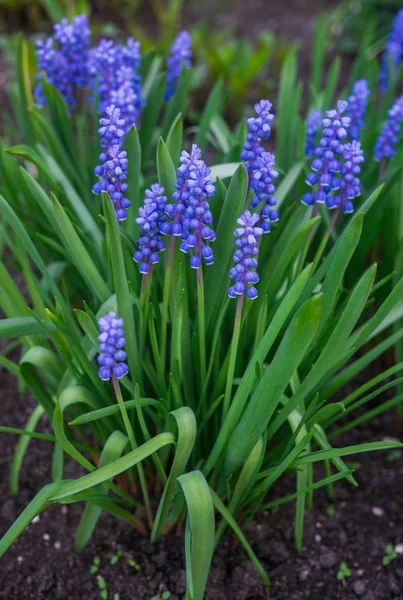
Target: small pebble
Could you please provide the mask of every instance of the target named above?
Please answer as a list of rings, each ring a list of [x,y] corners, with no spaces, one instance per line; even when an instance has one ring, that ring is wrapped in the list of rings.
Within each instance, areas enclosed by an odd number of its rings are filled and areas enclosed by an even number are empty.
[[[403,543],[399,543],[394,546],[394,551],[399,555],[403,555]]]
[[[314,538],[317,543],[320,543],[322,539],[321,535],[320,534],[316,534]]]
[[[385,512],[381,507],[375,507],[375,505],[372,509],[372,512],[374,516],[380,517],[384,516]]]
[[[321,528],[322,526],[323,525],[319,522],[317,522],[316,525],[317,528]]]
[[[17,558],[17,562],[19,563],[23,562],[24,558],[25,557],[19,556]]]
[[[57,550],[60,550],[61,546],[61,542],[60,541],[56,541],[54,544],[54,548]]]
[[[36,517],[35,516],[31,522],[32,523],[38,523],[40,521],[40,517],[38,514]]]
[[[361,596],[365,593],[366,589],[366,585],[365,584],[362,580],[358,580],[353,583],[353,587],[354,591],[357,596]]]
[[[49,541],[50,539],[50,535],[48,533],[44,533],[46,534],[43,534],[43,538],[45,541]]]

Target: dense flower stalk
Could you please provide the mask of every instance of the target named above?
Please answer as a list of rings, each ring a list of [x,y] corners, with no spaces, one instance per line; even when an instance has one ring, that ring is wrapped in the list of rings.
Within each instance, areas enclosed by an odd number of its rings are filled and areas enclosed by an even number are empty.
[[[350,117],[342,116],[349,104],[345,101],[339,101],[337,105],[337,110],[332,110],[326,111],[324,120],[322,118],[322,138],[318,147],[315,151],[315,158],[312,163],[311,168],[313,172],[308,175],[306,183],[311,186],[317,186],[317,190],[303,195],[301,201],[308,206],[312,206],[316,203],[326,203],[329,208],[335,208],[334,202],[331,194],[340,189],[340,180],[337,176],[340,172],[342,168],[342,164],[338,157],[342,155],[343,146],[340,142],[346,138],[351,121]]]
[[[228,297],[233,298],[246,294],[249,298],[253,299],[257,297],[258,293],[255,284],[259,281],[259,276],[255,270],[258,265],[257,257],[258,253],[258,239],[264,232],[262,228],[257,226],[259,219],[259,215],[250,213],[247,209],[237,221],[240,226],[235,230],[236,244],[237,249],[232,257],[237,265],[230,270],[230,277],[235,280],[235,284],[230,287],[228,291]]]
[[[381,132],[375,144],[374,149],[375,160],[380,161],[387,157],[393,157],[396,153],[396,146],[399,140],[399,137],[401,126],[403,119],[403,95],[397,99],[392,107],[388,112],[388,120],[383,124]]]
[[[124,376],[128,373],[128,365],[124,362],[126,359],[126,353],[123,349],[126,343],[123,330],[124,324],[124,320],[117,317],[115,312],[111,311],[103,317],[99,319],[98,323],[100,328],[100,334],[98,338],[100,344],[99,348],[100,354],[98,358],[99,370],[99,374],[102,380],[106,381],[113,377],[120,378]]]
[[[165,234],[171,234],[181,237],[182,241],[180,248],[184,253],[191,253],[190,266],[197,269],[201,266],[202,257],[206,265],[215,262],[212,250],[206,241],[211,242],[215,240],[215,232],[211,229],[212,217],[208,201],[215,193],[215,187],[211,179],[211,172],[201,158],[201,150],[193,144],[191,153],[182,150],[180,160],[182,164],[177,170],[177,180],[175,186],[176,190],[173,195],[176,204],[166,205],[166,212],[172,221],[162,224],[161,231]]]
[[[319,110],[314,110],[309,113],[305,125],[306,134],[305,141],[305,155],[309,157],[315,156],[314,155],[316,147],[316,142],[317,134],[319,130],[321,124],[322,116],[322,112]]]
[[[127,131],[133,124],[138,125],[140,115],[144,102],[142,95],[141,79],[139,72],[141,56],[140,51],[140,44],[129,37],[125,46],[116,44],[111,40],[102,39],[97,46],[91,49],[89,53],[88,68],[91,92],[90,101],[98,101],[98,111],[102,114],[111,103],[119,108],[122,116],[125,120]]]
[[[139,216],[135,221],[140,225],[140,229],[142,234],[138,241],[139,250],[135,252],[133,257],[136,262],[140,264],[140,273],[147,274],[150,270],[150,265],[158,263],[159,259],[159,253],[166,249],[165,241],[162,239],[161,226],[166,222],[167,218],[165,211],[167,199],[164,188],[157,184],[153,184],[150,190],[146,190],[144,204],[139,210]]]
[[[328,199],[333,202],[334,208],[340,207],[344,213],[352,213],[354,210],[353,200],[361,194],[359,177],[361,170],[360,165],[364,160],[364,153],[361,148],[361,144],[356,139],[351,142],[343,145],[342,153],[343,163],[341,172],[340,189],[339,194]]]
[[[389,79],[389,74],[395,79],[398,65],[402,62],[403,50],[403,8],[397,14],[392,24],[388,40],[385,46],[385,50],[383,56],[381,69],[379,75],[379,88],[383,91],[387,90],[390,82]],[[389,73],[389,64],[391,60],[392,73]]]
[[[190,34],[186,31],[181,31],[175,39],[170,51],[170,54],[167,60],[167,85],[164,99],[168,100],[172,97],[176,90],[177,84],[183,67],[190,68],[191,66],[192,53],[191,48],[192,40]]]
[[[264,149],[261,145],[262,141],[269,139],[271,133],[272,123],[275,117],[270,111],[272,107],[271,101],[261,99],[259,103],[255,104],[255,110],[258,116],[246,119],[248,130],[247,137],[241,157],[244,162],[249,174],[250,180],[252,177],[253,169],[256,168],[256,160],[263,154]]]
[[[65,18],[58,24],[54,25],[54,35],[43,41],[38,41],[36,51],[38,70],[44,73],[49,83],[59,90],[63,98],[70,108],[76,105],[75,90],[88,84],[87,60],[89,41],[91,33],[86,15],[75,16],[70,24]],[[45,104],[42,81],[42,73],[37,74],[38,83],[34,91],[37,104],[41,105]]]
[[[345,115],[351,118],[351,122],[349,132],[350,137],[354,140],[360,140],[360,132],[364,124],[364,117],[370,92],[367,80],[362,79],[355,82],[353,86],[352,93],[348,99],[348,107]]]
[[[265,233],[270,231],[270,224],[278,221],[279,217],[278,212],[272,208],[276,205],[274,180],[280,175],[275,169],[275,156],[268,152],[263,152],[255,161],[255,166],[251,181],[251,187],[256,195],[251,202],[251,207],[255,208],[264,200],[264,204],[260,212],[260,220],[259,224]]]
[[[100,119],[101,128],[98,131],[101,137],[101,146],[104,150],[100,156],[101,165],[97,166],[94,171],[101,180],[95,183],[92,189],[93,193],[98,194],[104,192],[108,194],[114,206],[117,218],[120,222],[128,217],[126,211],[130,206],[130,202],[124,195],[128,188],[126,181],[128,164],[126,151],[122,151],[122,143],[125,133],[125,122],[121,117],[119,108],[112,105],[106,109],[106,117]]]

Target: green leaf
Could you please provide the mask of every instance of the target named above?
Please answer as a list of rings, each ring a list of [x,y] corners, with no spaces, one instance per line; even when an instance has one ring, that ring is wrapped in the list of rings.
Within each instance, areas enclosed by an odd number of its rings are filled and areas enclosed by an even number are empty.
[[[321,461],[343,456],[365,452],[398,448],[402,448],[403,444],[392,441],[384,441],[380,442],[372,442],[340,448],[334,448],[330,450],[322,450],[305,455],[296,459],[291,466],[296,467],[303,464]]]
[[[304,356],[316,332],[321,314],[322,297],[317,295],[305,303],[294,317],[270,365],[261,379],[239,423],[232,434],[227,449],[224,469],[227,475],[235,471],[244,461],[267,426],[291,378]]]
[[[195,140],[195,144],[199,146],[202,151],[204,151],[207,144],[207,135],[211,122],[215,115],[220,113],[223,97],[223,82],[220,78],[215,84],[210,94],[200,119],[198,131]]]
[[[157,167],[159,184],[164,188],[168,198],[172,198],[175,188],[176,176],[176,172],[174,164],[170,154],[164,141],[161,137],[158,142],[157,153]]]
[[[19,483],[19,477],[22,464],[31,438],[27,435],[25,435],[20,437],[14,453],[10,471],[10,481],[9,485],[11,494],[14,495],[18,493]],[[26,427],[26,431],[33,432],[41,417],[44,413],[44,409],[41,405],[35,406],[35,408],[29,418]]]
[[[182,114],[178,114],[169,131],[167,137],[166,143],[167,149],[174,165],[179,164],[179,159],[183,146],[183,123]]]
[[[203,600],[210,566],[214,549],[214,537],[215,531],[214,508],[209,487],[204,477],[200,471],[193,471],[179,477],[178,482],[184,494],[188,511],[187,526],[190,534],[187,556],[187,571],[191,573],[192,586],[189,586],[189,576],[187,593],[194,600]]]
[[[123,150],[127,151],[128,168],[127,183],[129,187],[125,195],[131,203],[130,211],[131,215],[125,222],[125,227],[133,239],[138,238],[139,227],[135,220],[139,209],[142,204],[141,188],[142,172],[141,174],[142,154],[142,149],[137,128],[133,125],[124,137]]]
[[[35,318],[31,317],[15,317],[17,318],[1,319],[0,322],[0,339],[8,339],[17,337],[21,337],[33,335],[41,333],[43,334],[45,330]],[[47,323],[46,327],[53,331],[57,331],[57,327],[52,323]]]
[[[213,314],[220,309],[227,295],[227,290],[223,291],[223,282],[229,279],[228,270],[235,246],[234,241],[234,231],[236,227],[236,222],[242,212],[242,209],[246,201],[246,196],[248,188],[248,176],[244,165],[239,165],[230,183],[221,212],[219,221],[216,229],[217,237],[214,247],[214,252],[219,259],[213,268],[207,270],[205,278],[205,288],[210,291],[206,296],[205,300],[206,312],[206,325],[208,329]]]
[[[210,167],[212,181],[214,182],[218,179],[224,180],[224,179],[232,177],[240,166],[240,162],[234,162],[232,163],[226,163],[219,165],[215,165]]]

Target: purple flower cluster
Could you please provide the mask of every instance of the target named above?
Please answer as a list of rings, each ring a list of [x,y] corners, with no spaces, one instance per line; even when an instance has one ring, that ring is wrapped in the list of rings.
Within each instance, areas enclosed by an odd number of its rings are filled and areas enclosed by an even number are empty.
[[[403,95],[397,99],[392,107],[388,112],[388,120],[383,124],[381,132],[375,144],[374,149],[375,160],[380,161],[387,157],[393,157],[396,153],[396,149],[395,147],[398,142],[401,126],[403,119]]]
[[[70,24],[66,18],[54,26],[54,35],[43,41],[38,41],[36,51],[38,70],[45,74],[48,82],[59,90],[63,98],[70,108],[76,105],[75,89],[86,86],[88,81],[87,61],[89,41],[91,33],[86,15],[75,16]],[[42,73],[38,73],[37,78],[38,82],[34,91],[37,105],[45,105],[42,81]]]
[[[215,241],[215,232],[211,229],[212,217],[208,201],[215,193],[215,187],[212,182],[210,170],[201,158],[201,150],[193,144],[191,153],[182,150],[180,160],[182,164],[177,170],[177,180],[175,186],[176,190],[173,195],[176,204],[167,205],[166,212],[172,221],[164,223],[161,228],[162,233],[181,236],[182,242],[180,248],[185,253],[192,252],[190,267],[197,269],[201,266],[201,259],[204,259],[205,264],[212,264],[214,260],[212,249],[204,241]]]
[[[263,152],[255,161],[255,165],[251,181],[251,187],[256,194],[251,203],[251,208],[256,208],[261,202],[265,201],[264,205],[260,212],[260,225],[265,233],[270,231],[270,223],[277,222],[279,218],[278,212],[272,208],[276,203],[276,199],[274,196],[275,190],[275,186],[273,182],[280,175],[275,169],[275,156],[268,152]]]
[[[183,66],[190,69],[191,65],[192,53],[191,48],[192,40],[190,34],[186,31],[181,31],[175,39],[170,51],[170,54],[167,60],[167,79],[166,81],[167,85],[164,99],[167,101],[172,97],[176,90],[177,85]]]
[[[315,158],[312,163],[311,168],[313,172],[308,175],[306,183],[311,186],[318,186],[316,191],[304,194],[301,201],[308,206],[312,206],[316,203],[326,203],[329,208],[335,208],[332,192],[339,190],[340,186],[340,179],[336,176],[342,171],[342,164],[338,157],[343,153],[343,146],[340,142],[346,139],[351,120],[349,117],[342,116],[349,104],[345,101],[339,101],[337,105],[337,110],[332,110],[326,111],[324,120],[322,118],[322,138],[318,147],[315,151]]]
[[[270,111],[272,107],[271,101],[266,100],[262,100],[254,106],[257,116],[253,117],[247,119],[248,132],[246,141],[244,145],[244,149],[241,153],[241,158],[244,162],[248,172],[250,186],[256,195],[252,200],[251,207],[255,208],[264,201],[264,205],[260,213],[260,223],[265,233],[269,232],[271,228],[270,223],[278,221],[279,217],[277,212],[272,207],[276,205],[274,180],[278,177],[278,173],[275,169],[275,156],[265,151],[260,142],[268,139],[271,133],[272,123],[275,117]]]
[[[393,80],[396,76],[397,67],[402,62],[403,50],[403,9],[397,13],[392,25],[388,40],[385,46],[385,50],[383,56],[382,65],[379,74],[379,88],[383,91],[387,90],[390,82],[389,79],[389,75],[391,75]],[[391,60],[392,73],[389,73],[389,63]]]
[[[346,116],[350,117],[351,121],[349,132],[350,137],[354,140],[360,140],[360,132],[365,123],[363,118],[365,113],[370,92],[367,80],[362,79],[354,82],[352,93],[348,99],[348,107],[346,111]]]
[[[127,177],[127,168],[128,164],[126,151],[122,151],[122,143],[125,133],[125,121],[121,118],[120,109],[112,105],[106,109],[106,117],[100,119],[101,128],[98,131],[101,137],[101,146],[104,150],[100,156],[101,165],[97,166],[93,172],[102,179],[95,183],[92,189],[93,193],[98,194],[103,192],[108,193],[116,212],[117,219],[120,221],[127,219],[127,214],[126,209],[130,208],[130,201],[123,196],[128,189],[126,181]]]
[[[264,149],[261,145],[262,141],[269,139],[271,133],[272,123],[275,117],[270,111],[272,107],[272,103],[270,101],[261,99],[259,103],[255,104],[255,110],[257,114],[257,117],[252,117],[247,119],[248,132],[243,152],[241,154],[241,160],[245,161],[250,178],[252,177],[252,172],[256,165],[256,159],[264,153]]]
[[[166,190],[158,184],[153,184],[150,190],[146,190],[144,204],[139,210],[139,217],[135,220],[140,226],[142,235],[138,241],[139,250],[135,252],[133,257],[136,262],[140,264],[140,271],[143,275],[149,273],[150,265],[158,263],[159,259],[159,253],[165,250],[166,246],[161,233],[161,228],[167,219],[165,212],[167,198],[164,194]]]
[[[353,200],[361,194],[359,177],[361,170],[360,165],[364,160],[364,153],[358,140],[353,141],[344,145],[342,151],[343,165],[342,165],[339,194],[328,199],[328,208],[341,207],[344,213],[352,213],[354,210]],[[329,206],[330,201],[333,206]]]
[[[322,116],[322,112],[319,110],[314,110],[309,113],[305,125],[306,132],[305,143],[305,155],[309,157],[315,156],[314,155],[316,147],[316,140],[317,134],[321,124]]]
[[[135,42],[132,38],[128,38],[125,46],[116,44],[111,40],[102,39],[96,47],[92,48],[89,52],[88,68],[91,92],[91,101],[98,101],[98,112],[104,113],[107,106],[113,104],[120,109],[122,117],[126,123],[126,128],[129,129],[133,124],[138,125],[140,113],[144,103],[142,96],[141,78],[139,74],[140,60],[141,59],[139,42]]]
[[[260,278],[255,270],[258,265],[257,257],[258,253],[258,238],[264,234],[263,228],[256,226],[259,219],[259,215],[250,213],[247,209],[237,221],[240,226],[235,230],[234,234],[237,239],[235,243],[237,248],[233,256],[236,265],[230,271],[230,277],[235,280],[235,284],[230,287],[228,291],[228,295],[231,299],[245,294],[251,299],[255,299],[258,294],[256,287],[254,286]]]
[[[124,362],[126,359],[126,353],[123,349],[126,343],[123,330],[124,324],[124,320],[116,317],[116,313],[112,311],[99,319],[98,323],[100,328],[100,334],[98,338],[100,344],[99,348],[100,354],[98,358],[99,370],[99,375],[103,381],[107,381],[112,377],[121,378],[128,373],[128,365]]]

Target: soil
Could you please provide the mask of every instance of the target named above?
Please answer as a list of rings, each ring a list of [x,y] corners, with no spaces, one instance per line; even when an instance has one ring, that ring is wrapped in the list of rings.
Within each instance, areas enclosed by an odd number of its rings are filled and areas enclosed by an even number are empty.
[[[335,496],[331,501],[322,489],[315,493],[313,510],[306,512],[304,546],[299,556],[295,549],[293,539],[293,523],[294,503],[285,504],[278,512],[264,512],[245,530],[249,541],[270,576],[271,586],[266,588],[233,535],[228,535],[219,546],[213,561],[206,594],[206,600],[258,600],[266,598],[273,600],[352,600],[359,598],[366,600],[403,599],[403,513],[401,506],[403,495],[403,457],[400,452],[359,455],[359,463],[354,464],[359,487],[355,488],[344,482],[335,483]],[[121,600],[148,600],[164,591],[171,591],[171,600],[184,599],[186,585],[183,540],[173,534],[162,538],[154,545],[126,524],[103,513],[90,544],[78,554],[73,548],[73,538],[84,504],[51,507],[32,523],[2,559],[0,574],[0,597],[9,600],[47,599],[58,600],[95,600],[100,598],[99,575],[104,578],[110,600],[118,593]],[[9,468],[17,437],[3,434],[0,438],[0,534],[4,533],[35,494],[50,478],[51,443],[33,439],[21,470],[20,490],[17,496],[11,498],[8,489]],[[20,395],[14,378],[2,371],[0,377],[2,424],[23,428],[35,403],[32,399]],[[397,436],[395,416],[391,413],[339,442],[346,445]],[[382,565],[386,544],[391,544],[399,554],[387,567]],[[276,494],[283,495],[291,492],[294,476],[290,474],[279,485]],[[342,582],[337,579],[340,563],[345,561],[352,574]],[[81,474],[76,465],[67,461],[65,477],[76,477]],[[89,573],[95,557],[99,557],[100,565],[97,574]],[[111,558],[119,549],[122,553],[116,564],[111,565]],[[51,429],[44,417],[39,427],[43,432]]]

